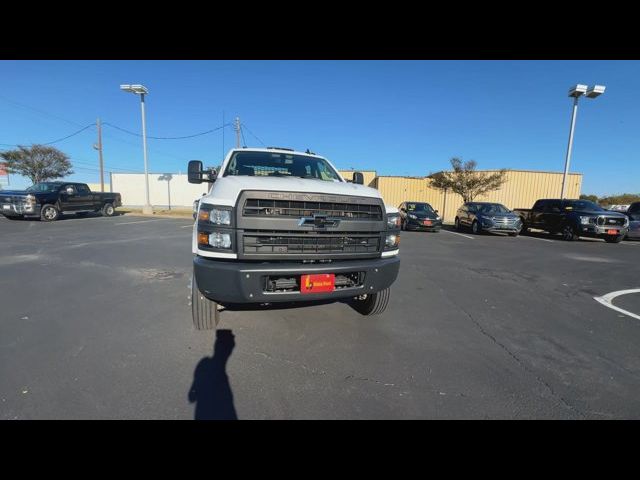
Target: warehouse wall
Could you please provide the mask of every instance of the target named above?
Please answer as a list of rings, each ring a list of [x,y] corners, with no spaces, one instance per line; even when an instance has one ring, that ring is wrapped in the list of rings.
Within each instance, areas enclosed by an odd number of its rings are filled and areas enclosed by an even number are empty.
[[[112,173],[113,192],[119,192],[122,196],[122,201],[124,206],[142,206],[145,202],[144,174],[130,174]],[[208,191],[210,184],[206,183],[200,184],[190,184],[188,183],[186,174],[173,174],[173,178],[170,182],[171,200],[171,206],[192,207],[193,201]],[[164,207],[168,206],[168,199],[167,182],[159,179],[163,174],[149,174],[149,185],[150,201],[153,206]]]
[[[562,173],[510,170],[507,173],[507,180],[501,189],[474,200],[481,201],[499,202],[510,208],[530,208],[538,198],[559,198],[562,182]],[[449,192],[445,195],[442,191],[431,187],[429,179],[422,177],[377,177],[372,185],[380,191],[387,204],[397,206],[404,201],[421,201],[430,203],[434,209],[438,209],[445,221],[453,221],[456,211],[463,203],[462,196]],[[569,174],[567,188],[567,198],[578,198],[581,191],[582,174]]]
[[[444,216],[445,221],[453,221],[456,211],[463,202],[461,197],[450,192],[443,192],[430,186],[430,180],[424,177],[412,177],[390,176],[376,177],[376,171],[362,171],[366,184],[378,189],[388,205],[397,206],[404,201],[421,201],[428,202]],[[500,202],[509,208],[530,208],[538,198],[557,198],[560,194],[562,179],[562,173],[511,170],[507,172],[507,180],[500,190],[491,193],[475,200]],[[144,204],[144,174],[130,174],[114,173],[112,177],[113,191],[121,193],[124,206],[140,206]],[[171,184],[171,206],[190,207],[195,199],[207,192],[210,185],[205,183],[198,185],[188,183],[186,174],[174,174]],[[158,180],[161,174],[149,174],[149,180],[151,205],[162,207],[167,206],[167,182]],[[570,174],[568,178],[567,194],[568,198],[578,198],[581,191],[582,174]],[[341,174],[347,178],[352,178],[352,171],[340,170]],[[92,190],[99,191],[99,185],[90,184]],[[105,183],[105,190],[109,191],[109,186]]]

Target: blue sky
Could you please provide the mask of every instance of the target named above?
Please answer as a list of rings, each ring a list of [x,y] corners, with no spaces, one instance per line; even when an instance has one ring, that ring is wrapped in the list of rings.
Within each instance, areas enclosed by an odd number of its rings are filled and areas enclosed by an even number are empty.
[[[331,159],[339,168],[375,169],[382,175],[423,175],[448,167],[451,156],[477,160],[480,169],[504,168],[555,171],[563,170],[571,111],[567,88],[576,83],[607,85],[606,93],[595,100],[580,99],[571,169],[584,174],[583,193],[609,194],[640,191],[640,98],[635,89],[640,73],[639,61],[340,61],[0,61],[0,144],[45,143],[67,135],[100,118],[104,121],[140,133],[139,98],[119,90],[120,83],[143,83],[151,90],[147,100],[147,130],[151,136],[177,136],[194,134],[222,125],[223,109],[228,122],[238,115],[247,128],[269,146],[286,146],[304,150],[308,148]],[[149,140],[149,162],[151,172],[185,172],[188,159],[201,159],[208,165],[219,165],[223,151],[222,132],[185,140]],[[105,126],[103,141],[107,171],[143,171],[141,139]],[[95,128],[54,145],[71,156],[76,168],[76,181],[98,182]],[[235,145],[234,131],[225,128],[225,150]],[[28,180],[12,175],[12,187],[27,186]],[[262,146],[246,129],[245,136],[248,146]]]

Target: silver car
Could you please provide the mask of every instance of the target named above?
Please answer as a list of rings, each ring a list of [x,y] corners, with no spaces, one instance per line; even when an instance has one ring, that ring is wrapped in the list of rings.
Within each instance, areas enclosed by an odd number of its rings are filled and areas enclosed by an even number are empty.
[[[640,202],[635,202],[631,204],[625,214],[629,217],[629,229],[627,234],[626,239],[631,239],[640,240]]]

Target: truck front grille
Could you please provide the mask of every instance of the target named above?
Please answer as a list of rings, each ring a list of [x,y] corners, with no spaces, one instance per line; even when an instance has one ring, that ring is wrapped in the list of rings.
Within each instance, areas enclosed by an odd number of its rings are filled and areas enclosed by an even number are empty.
[[[309,232],[256,231],[248,232],[243,233],[243,253],[248,254],[268,255],[299,254],[376,254],[380,248],[380,234],[372,232],[351,232],[331,233]]]
[[[250,198],[246,200],[243,210],[243,216],[250,217],[259,217],[263,216],[280,217],[310,217],[315,214],[324,215],[328,217],[355,220],[361,219],[378,221],[382,220],[382,210],[379,204],[357,204],[326,202],[262,199]]]
[[[602,226],[623,226],[625,222],[625,218],[616,217],[612,217],[598,216],[596,221],[597,225]]]

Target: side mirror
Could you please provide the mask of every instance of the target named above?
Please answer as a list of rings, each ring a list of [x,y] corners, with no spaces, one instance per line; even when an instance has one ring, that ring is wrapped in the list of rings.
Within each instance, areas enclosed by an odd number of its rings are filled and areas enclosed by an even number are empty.
[[[66,190],[66,193],[69,195],[74,195],[74,189],[72,187],[68,187]]]
[[[354,172],[353,174],[353,178],[352,183],[357,184],[363,185],[364,183],[364,177],[362,173],[360,172]]]
[[[203,169],[203,165],[201,161],[197,160],[193,160],[188,162],[188,182],[194,184],[201,184],[203,181],[202,177]]]

